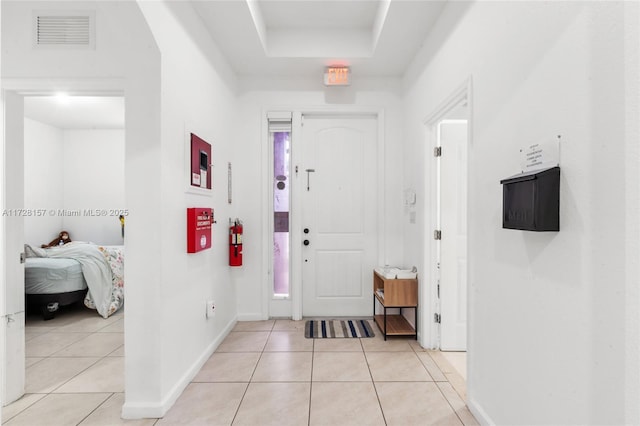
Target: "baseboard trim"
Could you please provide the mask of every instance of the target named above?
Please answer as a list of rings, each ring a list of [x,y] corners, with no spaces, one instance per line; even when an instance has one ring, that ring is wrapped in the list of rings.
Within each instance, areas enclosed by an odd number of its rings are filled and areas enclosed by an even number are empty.
[[[247,314],[240,314],[237,316],[237,320],[240,321],[259,321],[266,320],[269,318],[265,318],[262,313],[251,313]]]
[[[470,398],[467,398],[467,406],[478,422],[482,425],[492,426],[496,424],[487,414],[481,406],[474,400]]]
[[[209,358],[231,331],[237,322],[237,318],[233,318],[227,325],[219,336],[209,345],[192,365],[176,383],[164,398],[159,402],[139,402],[133,403],[125,401],[121,413],[121,418],[129,420],[147,418],[160,418],[164,416],[175,403],[179,397],[197,374]]]

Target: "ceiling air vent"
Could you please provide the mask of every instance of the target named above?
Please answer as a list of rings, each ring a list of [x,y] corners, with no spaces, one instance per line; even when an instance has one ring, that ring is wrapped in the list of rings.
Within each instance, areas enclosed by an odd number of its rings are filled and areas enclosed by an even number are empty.
[[[38,47],[44,47],[57,48],[61,47],[90,48],[94,48],[94,26],[95,16],[93,12],[82,11],[82,12],[73,11],[55,12],[56,13],[46,12],[34,13],[35,33],[35,45]]]

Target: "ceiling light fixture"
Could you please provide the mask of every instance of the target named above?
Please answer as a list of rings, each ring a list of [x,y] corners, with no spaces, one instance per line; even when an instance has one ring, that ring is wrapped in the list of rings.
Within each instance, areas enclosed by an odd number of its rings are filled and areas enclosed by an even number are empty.
[[[70,102],[70,97],[67,93],[61,92],[55,94],[55,98],[58,104],[65,105],[69,104]]]

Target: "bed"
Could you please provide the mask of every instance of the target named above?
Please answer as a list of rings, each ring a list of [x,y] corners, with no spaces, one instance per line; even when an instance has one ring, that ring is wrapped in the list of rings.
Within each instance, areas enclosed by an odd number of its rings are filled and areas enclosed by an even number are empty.
[[[83,274],[81,264],[74,259],[60,258],[48,258],[33,257],[25,259],[25,290],[27,306],[39,309],[45,320],[52,319],[59,307],[69,305],[84,299],[87,292],[87,284]]]
[[[26,260],[25,265],[25,294],[28,307],[39,309],[45,320],[52,319],[60,306],[64,306],[84,300],[85,306],[97,310],[98,314],[106,318],[116,312],[124,302],[123,279],[124,246],[99,246],[91,243],[73,242],[60,247],[38,248],[25,245]]]

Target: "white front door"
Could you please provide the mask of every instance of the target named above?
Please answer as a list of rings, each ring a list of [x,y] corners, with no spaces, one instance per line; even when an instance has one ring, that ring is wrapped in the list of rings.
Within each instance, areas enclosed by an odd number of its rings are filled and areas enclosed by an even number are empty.
[[[440,158],[440,227],[443,235],[440,244],[440,255],[441,341],[440,346],[442,350],[466,351],[467,309],[467,182],[467,120],[444,120],[439,125],[439,137],[442,154]]]
[[[0,288],[3,292],[0,316],[2,331],[0,335],[0,350],[2,387],[0,397],[3,405],[13,402],[24,394],[25,384],[25,347],[24,328],[25,324],[24,299],[24,269],[20,257],[24,247],[24,214],[32,214],[24,208],[24,105],[23,97],[12,92],[3,92],[4,110],[3,118],[4,130],[3,139],[4,149],[2,187],[2,235],[3,247],[0,252],[3,259],[0,279],[3,283]]]
[[[293,241],[292,245],[301,247],[302,259],[302,316],[372,316],[372,271],[376,264],[377,248],[377,118],[372,116],[333,117],[305,115],[302,122],[301,159],[297,178],[302,204],[301,213],[302,241]]]

